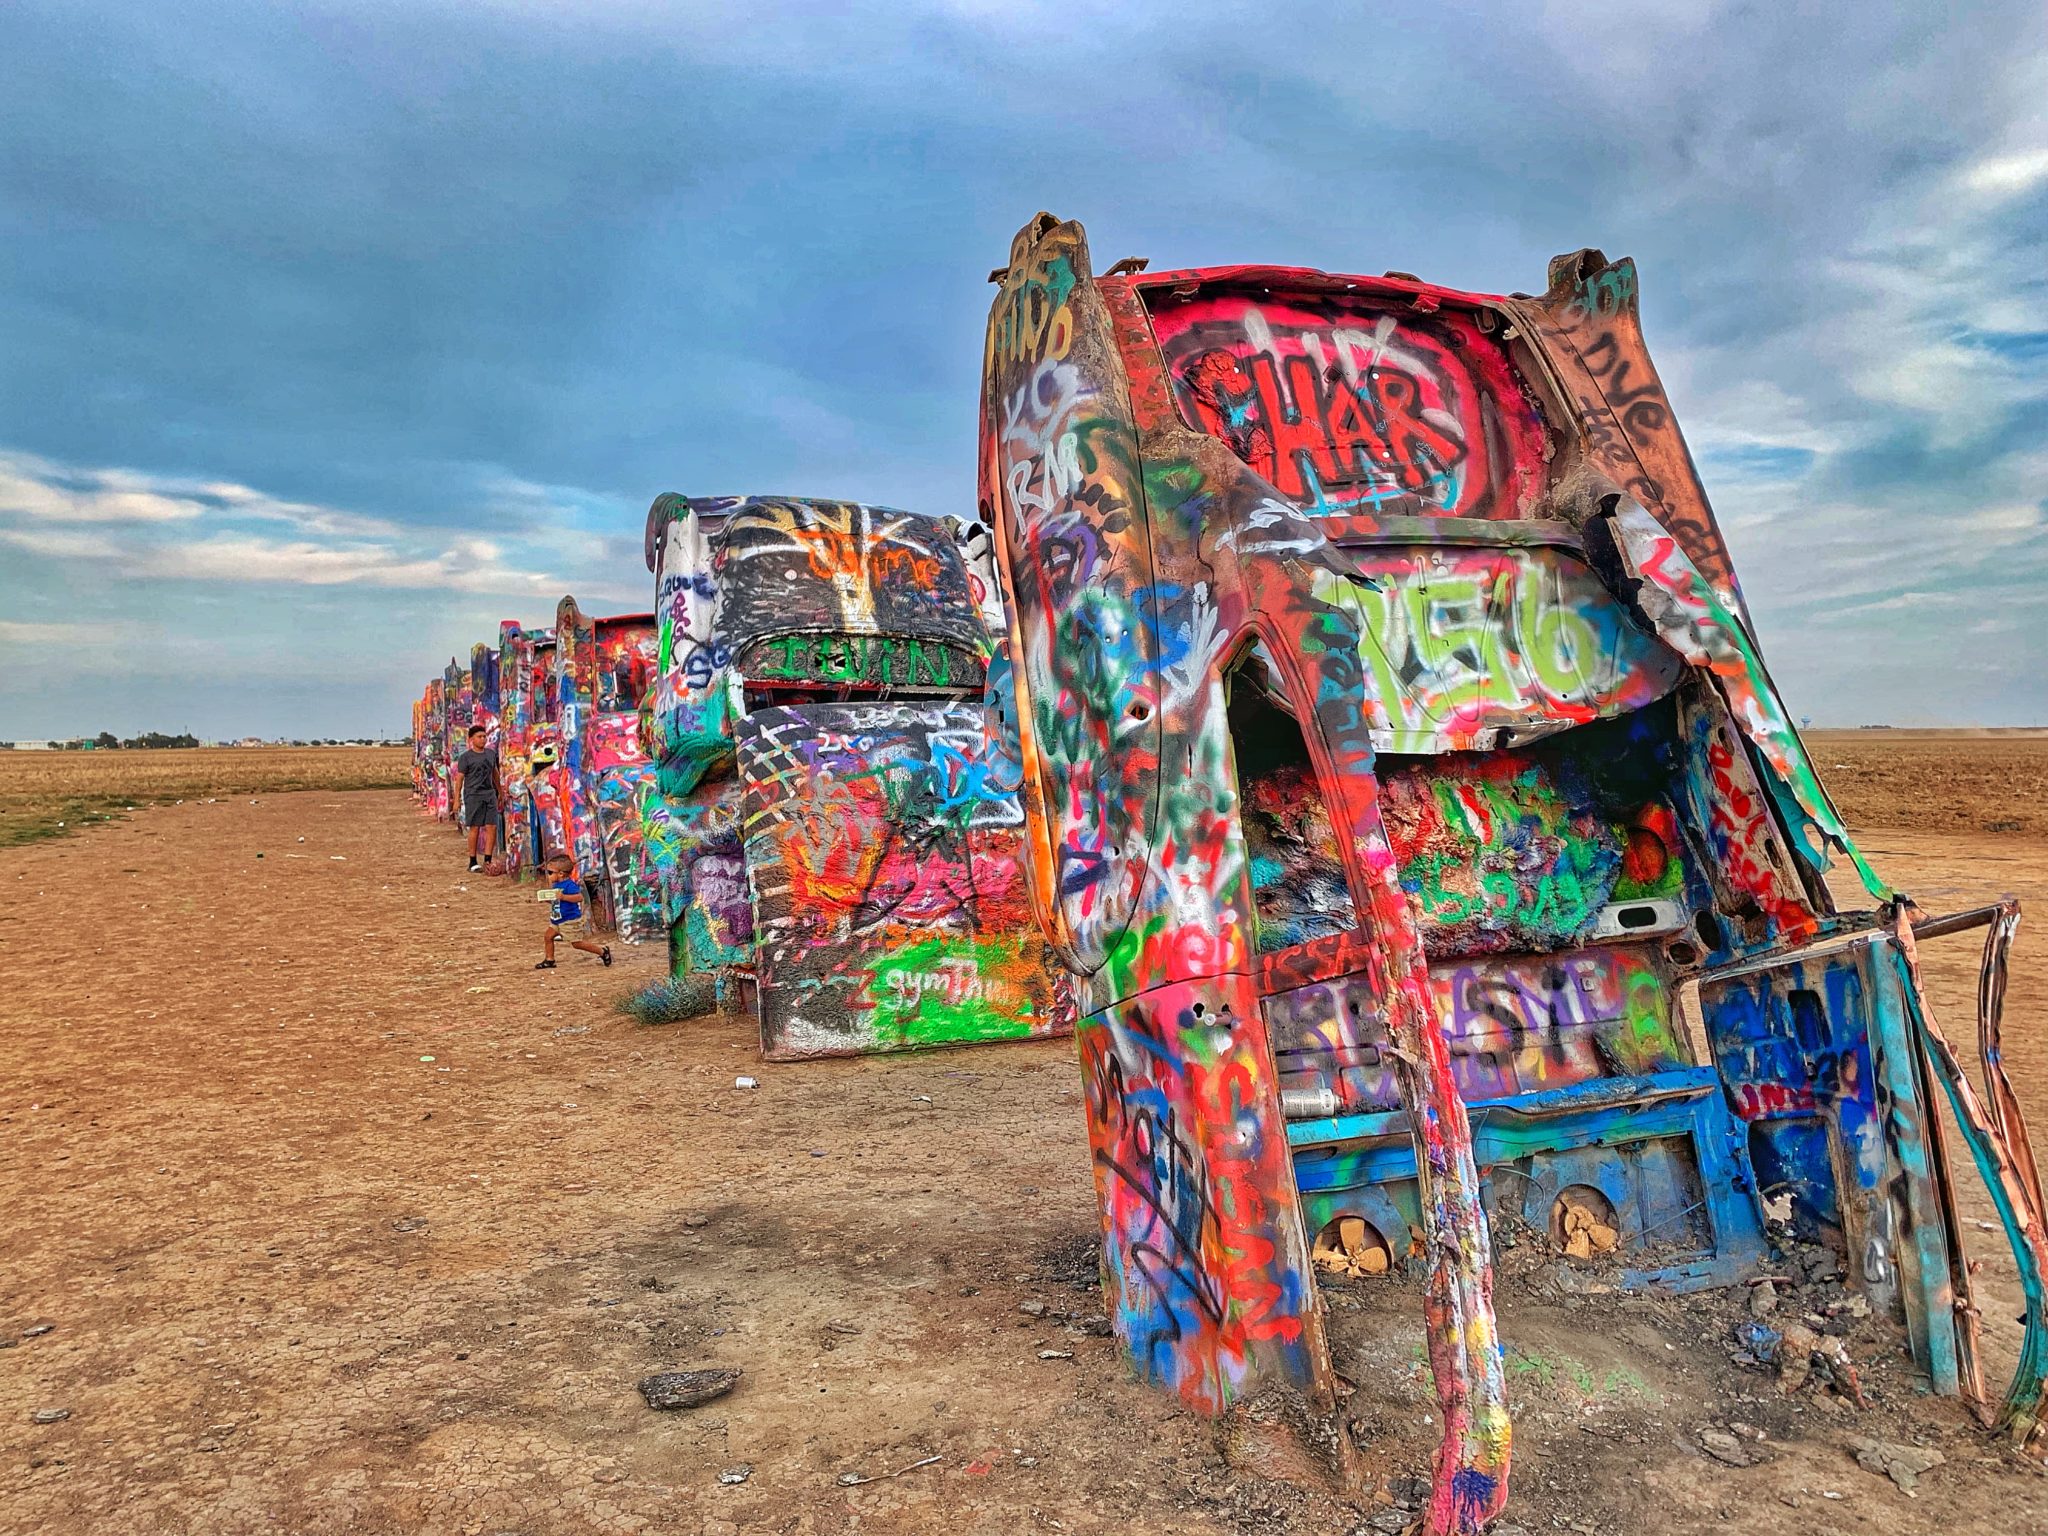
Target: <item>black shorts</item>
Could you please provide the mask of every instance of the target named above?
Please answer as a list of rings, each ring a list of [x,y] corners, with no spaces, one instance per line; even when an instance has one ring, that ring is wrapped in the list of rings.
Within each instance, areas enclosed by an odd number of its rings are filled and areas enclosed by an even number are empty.
[[[497,802],[493,800],[481,801],[466,800],[463,807],[463,823],[466,828],[493,826],[497,824],[499,814]]]

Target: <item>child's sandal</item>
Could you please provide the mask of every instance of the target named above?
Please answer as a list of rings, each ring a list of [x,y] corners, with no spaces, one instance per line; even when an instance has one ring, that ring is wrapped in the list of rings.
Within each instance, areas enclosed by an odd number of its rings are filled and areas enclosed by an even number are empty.
[[[613,956],[610,948],[607,946],[602,949],[600,957],[603,965],[609,968],[613,963]]]
[[[552,959],[545,959],[534,964],[534,970],[556,968],[557,962]]]

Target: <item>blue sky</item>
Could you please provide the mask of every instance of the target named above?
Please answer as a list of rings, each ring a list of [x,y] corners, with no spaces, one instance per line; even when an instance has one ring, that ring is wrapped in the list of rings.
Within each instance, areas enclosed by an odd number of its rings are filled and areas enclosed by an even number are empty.
[[[0,24],[0,737],[188,728],[202,735],[400,733],[424,675],[511,616],[541,622],[564,590],[600,611],[647,607],[640,520],[657,491],[795,490],[969,514],[986,274],[1039,207],[1086,223],[1099,263],[1139,254],[1164,267],[1253,259],[1370,272],[1399,268],[1466,288],[1540,290],[1548,256],[1586,244],[1638,258],[1648,336],[1731,541],[1773,668],[1796,713],[1824,722],[2048,724],[2048,9],[1991,0],[1951,23],[1938,6],[1657,4],[1279,6],[854,3],[828,6],[400,0],[331,5],[10,2]]]

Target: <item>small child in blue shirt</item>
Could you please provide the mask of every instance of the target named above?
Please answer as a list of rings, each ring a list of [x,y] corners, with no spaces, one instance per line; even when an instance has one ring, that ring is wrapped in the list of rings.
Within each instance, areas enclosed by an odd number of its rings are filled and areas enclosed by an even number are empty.
[[[572,948],[599,956],[605,966],[612,966],[613,956],[610,947],[591,940],[589,925],[583,910],[581,884],[574,877],[573,867],[566,855],[556,854],[543,863],[543,871],[553,883],[542,890],[543,899],[552,899],[551,919],[544,939],[544,958],[533,968],[544,969],[556,967],[555,951],[558,936],[568,938]]]

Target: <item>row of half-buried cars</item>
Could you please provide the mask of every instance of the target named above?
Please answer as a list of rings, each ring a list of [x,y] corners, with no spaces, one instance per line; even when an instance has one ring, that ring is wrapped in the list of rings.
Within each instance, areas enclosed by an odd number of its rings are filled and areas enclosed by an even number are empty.
[[[1731,1283],[1767,1252],[1766,1208],[1837,1251],[1851,1283],[1903,1329],[1927,1379],[2039,1454],[2048,1359],[2041,1189],[1997,1044],[2011,901],[1933,919],[1888,887],[1857,853],[1764,669],[1726,547],[1640,336],[1633,265],[1582,252],[1557,260],[1541,297],[1467,294],[1419,282],[1267,267],[1093,274],[1081,229],[1041,214],[1017,238],[988,323],[976,523],[797,499],[657,500],[647,525],[655,614],[591,625],[565,602],[553,636],[520,636],[431,685],[419,706],[422,793],[431,805],[468,710],[500,721],[513,799],[550,738],[566,771],[560,792],[529,789],[523,848],[569,846],[625,933],[668,934],[676,971],[710,975],[760,1015],[765,1049],[786,1056],[1045,1033],[1074,998],[1113,1326],[1138,1373],[1212,1414],[1278,1387],[1325,1414],[1338,1403],[1310,1239],[1343,1223],[1425,1280],[1428,1345],[1445,1427],[1427,1528],[1478,1529],[1505,1500],[1511,1435],[1492,1301],[1490,1229],[1508,1217],[1550,1230],[1568,1200],[1616,1234],[1627,1285],[1681,1291]],[[2011,1385],[1987,1389],[1953,1176],[1965,1156],[1981,1175],[2018,1263],[2025,1329]],[[1978,1086],[1960,1069],[1921,992],[1915,942],[1985,928]]]
[[[1014,727],[1007,724],[1003,621],[986,532],[955,521],[853,503],[793,497],[661,498],[650,509],[645,542],[657,600],[653,613],[591,619],[565,597],[550,632],[503,624],[498,649],[477,646],[466,671],[453,662],[417,704],[416,775],[425,807],[450,815],[449,777],[470,725],[483,723],[500,755],[505,872],[530,873],[547,853],[568,853],[588,889],[595,924],[630,941],[665,939],[678,983],[697,979],[726,1003],[758,1014],[765,1054],[780,1059],[1038,1036],[1072,1027],[1071,988],[1048,956],[1027,899]]]

